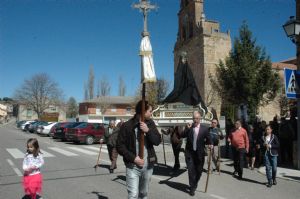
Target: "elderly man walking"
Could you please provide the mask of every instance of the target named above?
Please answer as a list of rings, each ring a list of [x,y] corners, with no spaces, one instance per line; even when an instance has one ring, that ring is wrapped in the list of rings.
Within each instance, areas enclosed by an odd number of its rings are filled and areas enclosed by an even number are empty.
[[[208,127],[201,125],[200,126],[201,116],[199,111],[195,111],[193,114],[193,123],[191,124],[187,124],[187,128],[181,133],[181,137],[186,137],[186,142],[185,157],[188,170],[189,182],[190,190],[189,194],[192,196],[196,195],[195,194],[195,190],[197,189],[198,183],[201,177],[205,160],[205,144],[209,144],[209,147],[212,148],[212,143],[208,128]]]
[[[249,150],[249,141],[247,131],[241,126],[241,122],[240,120],[236,120],[235,124],[235,128],[231,133],[229,136],[228,140],[231,144],[232,145],[232,149],[234,161],[234,170],[233,175],[234,177],[237,173],[238,175],[238,179],[240,179],[241,180],[243,175],[243,171],[245,155]]]

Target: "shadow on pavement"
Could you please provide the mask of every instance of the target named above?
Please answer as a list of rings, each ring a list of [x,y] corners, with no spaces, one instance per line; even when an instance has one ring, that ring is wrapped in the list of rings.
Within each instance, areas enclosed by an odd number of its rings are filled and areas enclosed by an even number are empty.
[[[31,196],[29,195],[25,195],[21,198],[24,199],[31,199]],[[36,199],[38,199],[43,198],[41,196],[37,195],[36,194]]]
[[[185,169],[180,169],[176,171],[173,171],[173,167],[166,165],[162,164],[159,164],[155,165],[153,172],[154,175],[165,176],[169,176],[176,177],[180,175],[186,171]]]
[[[244,178],[238,180],[240,180],[241,181],[253,183],[257,184],[266,185],[266,182],[261,182],[254,180],[242,177]],[[237,176],[235,176],[233,177],[238,179]]]
[[[160,181],[159,184],[165,184],[170,187],[177,190],[187,193],[189,193],[189,186],[185,184],[177,182],[169,181],[172,177],[170,178],[169,179]]]
[[[126,176],[122,175],[118,175],[117,177],[112,180],[112,181],[121,180],[125,182],[126,182]]]
[[[104,168],[108,170],[110,169],[110,165],[105,165],[107,164],[103,165],[105,164],[100,164],[96,165],[92,168],[95,168],[97,166],[99,168]]]
[[[122,175],[120,175],[116,176],[113,180],[112,178],[112,181],[120,184],[124,186],[126,186],[126,176]]]
[[[300,177],[294,176],[283,175],[283,177],[288,178],[295,180],[296,180],[300,181]]]
[[[101,195],[103,192],[100,192],[94,191],[88,194],[93,194],[97,195],[98,199],[108,199],[108,197]]]

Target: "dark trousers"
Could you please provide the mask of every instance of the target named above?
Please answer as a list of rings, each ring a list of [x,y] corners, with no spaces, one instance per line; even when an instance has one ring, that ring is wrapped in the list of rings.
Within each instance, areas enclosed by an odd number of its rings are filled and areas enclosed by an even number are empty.
[[[293,160],[292,161],[293,153],[293,143],[291,139],[285,139],[281,138],[280,141],[280,146],[281,160],[281,164],[291,164]]]
[[[115,147],[113,147],[109,145],[107,145],[107,148],[109,153],[109,157],[111,162],[110,169],[115,169],[117,168],[116,164],[118,155],[118,153]]]
[[[204,153],[202,157],[199,157],[195,151],[186,151],[185,156],[187,167],[188,169],[189,183],[191,190],[196,190],[198,183],[202,174],[204,162],[205,160]]]
[[[180,153],[182,143],[177,144],[173,144],[172,142],[172,147],[175,160],[174,169],[179,169],[180,167],[179,155]]]
[[[232,147],[233,156],[234,162],[234,171],[238,173],[239,177],[242,177],[243,173],[244,162],[246,151],[246,149],[244,148],[239,149]]]

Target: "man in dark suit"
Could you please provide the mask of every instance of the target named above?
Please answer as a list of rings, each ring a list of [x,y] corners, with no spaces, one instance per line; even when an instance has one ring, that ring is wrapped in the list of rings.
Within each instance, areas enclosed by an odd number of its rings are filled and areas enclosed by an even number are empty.
[[[186,142],[185,157],[188,170],[188,171],[190,190],[189,194],[193,196],[195,195],[195,191],[197,187],[199,181],[203,170],[203,166],[205,161],[205,143],[209,144],[210,149],[211,148],[213,147],[211,139],[209,132],[208,127],[204,126],[205,125],[200,125],[201,117],[200,112],[196,110],[193,114],[193,123],[191,124],[187,124],[187,128],[185,129],[181,135],[181,137],[186,137]]]

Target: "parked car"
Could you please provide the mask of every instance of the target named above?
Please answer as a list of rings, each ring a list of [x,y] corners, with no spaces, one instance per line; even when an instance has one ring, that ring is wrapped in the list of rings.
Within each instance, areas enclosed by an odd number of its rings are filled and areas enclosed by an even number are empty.
[[[16,122],[17,128],[21,128],[22,125],[28,121],[24,120],[20,120],[22,121],[18,121],[17,124]]]
[[[69,123],[71,122],[59,122],[55,124],[51,129],[49,135],[54,139],[59,138],[57,137],[56,136],[56,130],[59,129],[59,128],[64,126],[68,124]]]
[[[36,123],[38,121],[29,121],[25,122],[25,123],[21,125],[21,129],[24,131],[28,131],[29,125],[33,123]]]
[[[41,134],[49,136],[50,131],[52,127],[56,124],[57,124],[57,122],[53,122],[47,125],[38,125],[36,132],[39,134]]]
[[[89,145],[94,143],[97,142],[104,137],[104,131],[105,133],[104,125],[100,123],[82,123],[76,127],[68,130],[65,135],[67,140],[70,141],[72,141],[76,143],[85,143]]]
[[[36,133],[36,131],[39,125],[44,125],[42,126],[50,124],[48,123],[50,122],[43,121],[38,121],[34,123],[31,123],[28,127],[28,131],[32,133]]]
[[[66,141],[66,139],[65,135],[68,130],[72,128],[76,127],[81,124],[86,122],[68,122],[68,123],[64,125],[59,127],[58,129],[57,127],[54,134],[55,138],[58,138],[62,140],[62,141]]]

